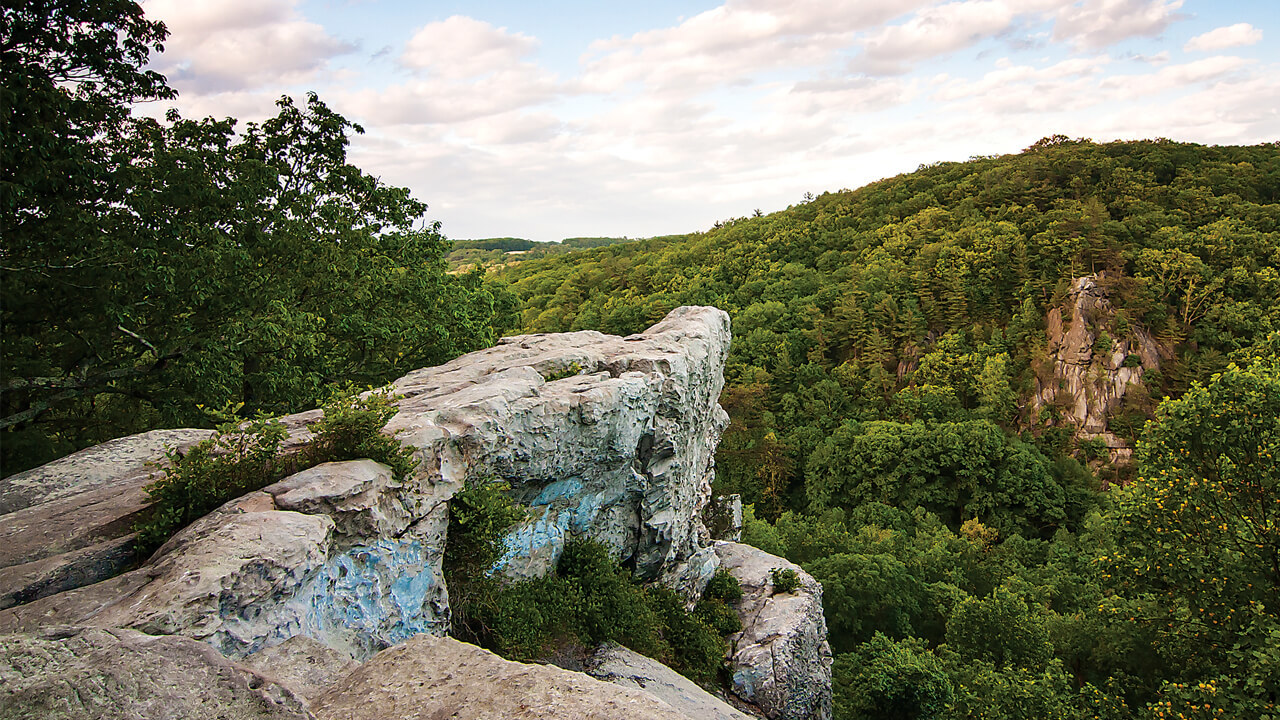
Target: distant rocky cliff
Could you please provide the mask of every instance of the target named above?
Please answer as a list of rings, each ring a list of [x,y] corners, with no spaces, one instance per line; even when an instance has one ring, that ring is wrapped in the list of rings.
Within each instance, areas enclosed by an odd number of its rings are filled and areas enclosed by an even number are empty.
[[[1100,439],[1108,449],[1111,463],[1125,463],[1131,458],[1132,447],[1109,429],[1108,419],[1114,415],[1133,388],[1141,387],[1144,373],[1159,369],[1168,352],[1148,331],[1135,322],[1123,320],[1109,300],[1107,291],[1096,275],[1074,278],[1063,308],[1052,308],[1045,319],[1049,353],[1038,369],[1032,405],[1036,411],[1051,407],[1058,409],[1059,421],[1073,428],[1078,440]]]
[[[541,575],[554,565],[567,539],[580,535],[605,543],[645,580],[660,580],[690,595],[698,593],[725,557],[755,557],[727,567],[781,566],[786,562],[744,547],[737,554],[713,545],[699,514],[709,499],[714,449],[728,418],[718,404],[730,337],[728,315],[713,308],[680,308],[644,333],[624,338],[589,332],[515,337],[442,366],[416,371],[395,382],[400,410],[385,429],[414,450],[420,465],[411,477],[398,482],[387,467],[367,459],[321,465],[234,500],[180,532],[137,569],[117,575],[127,563],[132,522],[145,507],[145,486],[164,446],[197,443],[207,431],[167,431],[114,441],[0,482],[0,633],[9,633],[0,675],[21,664],[24,653],[65,654],[72,665],[88,655],[114,656],[154,642],[148,636],[182,636],[213,646],[234,665],[308,641],[297,662],[308,668],[333,655],[334,687],[303,690],[281,679],[281,709],[325,714],[307,701],[310,693],[357,718],[361,704],[336,689],[343,682],[375,692],[344,663],[378,663],[388,649],[420,636],[444,636],[449,626],[448,592],[441,569],[450,498],[469,481],[500,479],[509,483],[513,498],[530,508],[529,519],[514,530],[500,569],[513,578]],[[826,718],[830,711],[830,659],[821,612],[821,587],[807,579],[794,602],[750,592],[741,609],[752,652],[733,655],[734,676],[751,679],[742,699],[778,718]],[[307,442],[315,411],[284,418],[293,446]],[[450,646],[417,644],[395,658],[446,652]],[[170,644],[188,665],[198,656],[175,639]],[[240,665],[254,693],[266,687]],[[430,661],[385,660],[416,667]],[[39,677],[22,686],[38,694]],[[796,654],[796,662],[780,661],[783,651]],[[291,665],[282,659],[272,665],[281,673]]]

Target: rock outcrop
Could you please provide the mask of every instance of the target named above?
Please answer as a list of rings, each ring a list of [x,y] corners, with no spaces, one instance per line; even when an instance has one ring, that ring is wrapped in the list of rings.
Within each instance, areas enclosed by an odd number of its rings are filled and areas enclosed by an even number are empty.
[[[735,606],[744,629],[729,638],[732,691],[740,698],[757,706],[770,718],[790,720],[826,720],[831,717],[832,705],[831,677],[832,659],[823,612],[821,585],[797,565],[748,545],[724,541],[714,544],[721,566],[739,581],[744,596]],[[777,593],[772,580],[774,569],[795,571],[800,580],[800,587],[789,593]]]
[[[744,582],[743,630],[734,649],[735,685],[744,698],[775,718],[825,718],[830,706],[830,663],[821,616],[820,588],[809,578],[793,597],[767,595],[767,570],[788,564],[739,545],[713,545],[700,516],[710,496],[714,449],[728,418],[718,404],[729,341],[729,317],[715,308],[680,308],[644,333],[623,338],[588,332],[514,337],[436,368],[416,371],[395,382],[399,411],[384,428],[413,450],[418,468],[400,480],[387,467],[370,460],[335,462],[311,468],[231,501],[179,532],[140,566],[116,575],[132,559],[132,523],[145,507],[145,487],[168,445],[191,445],[208,431],[168,431],[123,439],[6,480],[13,496],[0,521],[0,628],[11,648],[72,641],[47,637],[45,628],[74,626],[83,642],[139,644],[152,635],[209,649],[217,659],[243,660],[244,665],[211,665],[202,672],[245,679],[249,689],[289,688],[265,713],[295,712],[303,701],[320,717],[532,717],[680,717],[680,712],[650,696],[563,671],[508,664],[475,648],[433,639],[448,632],[449,606],[442,570],[450,498],[469,483],[502,480],[530,513],[508,536],[510,550],[494,569],[514,578],[538,576],[553,567],[569,538],[589,537],[605,544],[642,579],[666,582],[693,600],[723,561]],[[319,410],[285,417],[287,451],[306,445]],[[654,663],[645,676],[672,672]],[[689,684],[671,696],[696,696]],[[151,699],[161,688],[138,691]]]
[[[527,720],[550,718],[589,718],[603,720],[701,720],[684,714],[645,692],[603,682],[582,674],[554,667],[506,661],[483,649],[453,640],[422,635],[381,653],[334,684],[312,702],[311,709],[319,720],[433,720],[437,718]]]
[[[41,466],[0,480],[0,610],[112,577],[135,561],[133,522],[148,504],[145,488],[167,448],[184,449],[212,435],[210,430],[159,430],[110,441]]]
[[[501,478],[531,511],[529,521],[514,530],[503,570],[514,577],[539,575],[553,566],[568,537],[587,536],[605,543],[647,579],[683,572],[685,584],[696,589],[716,569],[699,513],[709,496],[713,451],[727,419],[717,402],[729,343],[728,315],[713,308],[680,308],[645,333],[623,338],[588,332],[506,338],[495,347],[407,375],[394,384],[400,410],[385,429],[413,448],[419,464],[414,476],[397,483],[387,468],[364,459],[315,467],[232,502],[180,532],[137,571],[0,610],[0,630],[16,630],[51,624],[85,624],[184,635],[209,642],[226,654],[239,658],[302,633],[361,659],[420,633],[444,635],[450,618],[441,566],[450,497],[467,483]],[[163,457],[157,445],[152,456],[136,451],[127,472],[104,481],[44,482],[49,500],[0,517],[0,536],[38,548],[31,556],[54,557],[65,542],[25,519],[54,505],[63,516],[73,517],[77,507],[94,509],[102,491],[124,488],[132,515],[141,506],[149,461]],[[295,445],[307,441],[306,423],[319,417],[315,411],[283,418]],[[42,477],[71,472],[94,478],[71,459],[32,472]],[[22,602],[30,594],[25,577],[0,592]],[[117,528],[116,540],[127,539],[128,524]]]
[[[303,720],[309,717],[300,698],[287,688],[224,657],[207,644],[176,636],[157,637],[128,629],[73,628],[47,628],[35,634],[0,636],[0,718],[43,720],[134,720],[142,718],[235,718],[245,720]]]
[[[1058,407],[1060,420],[1075,428],[1077,439],[1099,439],[1108,447],[1111,463],[1126,463],[1133,452],[1127,443],[1109,430],[1107,422],[1134,387],[1140,386],[1144,372],[1157,369],[1169,353],[1144,329],[1133,321],[1118,322],[1116,311],[1107,298],[1107,292],[1096,276],[1075,278],[1064,307],[1051,309],[1047,316],[1048,356],[1040,368],[1032,401],[1034,411],[1047,407]]]

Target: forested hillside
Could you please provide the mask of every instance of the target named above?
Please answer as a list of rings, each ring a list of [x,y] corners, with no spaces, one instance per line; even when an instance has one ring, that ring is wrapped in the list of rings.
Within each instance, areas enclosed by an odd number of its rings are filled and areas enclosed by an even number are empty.
[[[539,242],[518,238],[493,238],[473,240],[455,240],[446,256],[450,272],[463,272],[478,268],[488,268],[501,267],[522,261],[585,249],[601,247],[628,242],[627,238],[592,237],[588,238],[567,238],[557,242]]]
[[[1280,674],[1280,500],[1275,462],[1280,410],[1280,145],[1207,147],[1164,140],[1103,144],[1054,136],[1016,155],[934,165],[853,191],[830,192],[769,216],[723,221],[710,231],[525,262],[500,274],[523,300],[525,330],[635,332],[680,304],[710,304],[730,311],[735,332],[722,402],[733,418],[717,456],[717,491],[740,493],[749,504],[746,540],[804,565],[823,584],[836,664],[837,710],[841,717],[1107,718],[1274,717]]]

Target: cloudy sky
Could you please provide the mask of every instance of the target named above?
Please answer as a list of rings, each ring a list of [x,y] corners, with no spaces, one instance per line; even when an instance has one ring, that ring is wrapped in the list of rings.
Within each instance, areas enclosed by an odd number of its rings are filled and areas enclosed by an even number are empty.
[[[1163,137],[1214,145],[1280,141],[1280,2],[1273,0],[729,0],[724,2],[499,0],[143,0],[147,13],[167,23],[172,35],[153,64],[181,94],[176,106],[186,115],[263,119],[280,95],[317,91],[330,106],[368,130],[353,144],[353,162],[389,183],[410,187],[454,239],[509,236],[551,241],[574,236],[649,236],[707,229],[717,220],[782,209],[811,192],[852,188],[932,162],[1017,151],[1051,133],[1105,140]]]

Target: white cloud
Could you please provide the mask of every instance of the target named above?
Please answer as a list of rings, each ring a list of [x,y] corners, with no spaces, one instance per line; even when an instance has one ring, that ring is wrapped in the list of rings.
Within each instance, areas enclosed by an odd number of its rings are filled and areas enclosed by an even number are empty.
[[[514,64],[518,64],[537,49],[537,39],[518,33],[510,33],[504,28],[496,28],[490,24],[468,17],[454,15],[443,21],[431,23],[419,29],[408,42],[399,60],[405,66],[456,79],[466,79],[501,71]]]
[[[1100,49],[1132,37],[1151,37],[1159,35],[1171,23],[1181,17],[1176,11],[1182,6],[1182,0],[1082,0],[1059,10],[1056,17],[1053,36],[1058,41],[1069,40],[1081,49]]]
[[[903,24],[885,27],[865,42],[863,53],[853,62],[853,68],[871,74],[900,74],[910,71],[908,63],[948,53],[977,44],[1008,29],[1014,21],[1015,12],[1002,0],[969,0],[964,2],[955,2],[921,11]]]
[[[868,2],[864,0],[804,1],[781,4],[764,0],[731,0],[724,5],[689,18],[678,26],[596,41],[585,56],[584,87],[597,92],[621,91],[634,82],[651,89],[690,93],[710,88],[746,84],[765,73],[826,66],[852,45],[857,34],[927,4],[930,0],[905,0],[901,2]]]
[[[1100,89],[1114,94],[1117,99],[1132,98],[1181,89],[1221,79],[1246,66],[1252,64],[1250,60],[1229,56],[1216,56],[1191,62],[1166,66],[1153,73],[1114,75],[1104,78],[1099,85]]]
[[[320,25],[308,21],[297,12],[295,0],[220,0],[216,2],[190,2],[186,0],[147,0],[144,8],[149,17],[163,21],[171,32],[163,54],[152,59],[151,67],[165,75],[171,85],[187,96],[250,90],[264,87],[279,88],[315,79],[331,58],[355,50],[354,46],[331,35]]]
[[[511,114],[543,104],[570,92],[553,74],[529,59],[538,47],[537,39],[464,16],[455,16],[423,26],[413,34],[397,61],[414,74],[409,80],[384,87],[338,92],[337,97],[342,107],[349,108],[367,124],[400,126],[467,123],[484,118],[523,116]],[[544,135],[548,123],[538,122],[539,130],[509,128],[500,131],[490,128],[481,133],[488,139],[507,138],[516,143]]]
[[[1262,31],[1247,23],[1238,23],[1233,25],[1218,28],[1191,38],[1182,48],[1187,52],[1214,51],[1232,47],[1236,47],[1252,45],[1261,41],[1263,35]]]

